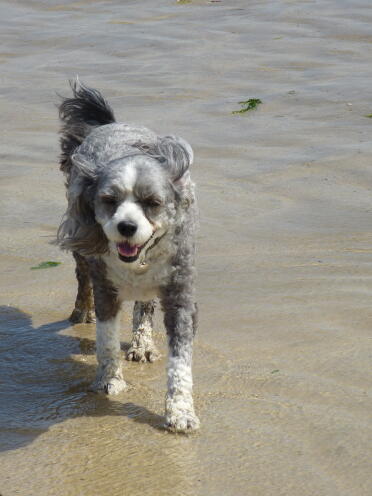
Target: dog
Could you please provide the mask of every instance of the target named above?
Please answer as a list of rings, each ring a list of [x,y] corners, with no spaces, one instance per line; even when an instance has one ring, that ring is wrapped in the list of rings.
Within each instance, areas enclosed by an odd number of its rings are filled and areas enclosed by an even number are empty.
[[[194,294],[195,268],[194,263],[195,251],[196,201],[189,170],[193,160],[193,149],[184,139],[174,136],[160,137],[145,127],[117,123],[112,109],[99,91],[88,87],[76,80],[70,83],[73,95],[63,99],[59,107],[59,115],[62,122],[60,167],[66,178],[68,207],[57,234],[57,242],[63,250],[71,250],[75,259],[78,290],[74,309],[70,318],[73,323],[96,322],[96,351],[98,367],[92,390],[110,395],[116,394],[127,388],[122,373],[120,342],[120,311],[123,301],[134,301],[133,318],[133,337],[126,359],[141,362],[153,362],[159,355],[152,338],[152,321],[156,298],[160,299],[168,340],[167,391],[165,402],[165,424],[170,431],[189,432],[199,428],[199,420],[195,414],[192,393],[192,347],[197,324],[197,307]]]

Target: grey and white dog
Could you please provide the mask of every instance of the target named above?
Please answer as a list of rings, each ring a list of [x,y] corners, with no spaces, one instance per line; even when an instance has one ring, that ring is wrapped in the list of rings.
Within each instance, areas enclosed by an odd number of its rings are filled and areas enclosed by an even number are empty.
[[[167,428],[174,431],[187,432],[199,428],[199,421],[194,412],[192,393],[192,347],[196,326],[197,309],[194,297],[194,257],[195,205],[194,186],[190,179],[189,168],[193,161],[193,151],[187,142],[175,136],[159,137],[149,129],[115,122],[113,111],[99,92],[76,82],[72,84],[73,97],[62,100],[59,110],[62,122],[61,155],[61,168],[67,179],[68,208],[58,232],[58,242],[63,249],[71,250],[76,261],[76,274],[78,281],[78,292],[74,310],[70,318],[74,322],[93,322],[96,314],[96,343],[98,366],[97,376],[92,388],[113,395],[125,389],[120,356],[120,310],[123,301],[135,300],[133,315],[133,339],[126,359],[142,362],[154,360],[159,356],[152,338],[152,319],[156,297],[160,299],[168,338],[169,353],[167,370],[168,386],[165,404]]]

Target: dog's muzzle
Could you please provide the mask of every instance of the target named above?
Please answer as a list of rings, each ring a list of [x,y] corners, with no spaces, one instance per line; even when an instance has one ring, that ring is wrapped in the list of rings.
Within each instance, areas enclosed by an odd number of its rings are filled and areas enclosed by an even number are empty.
[[[136,245],[138,244],[132,245],[127,241],[116,244],[118,255],[121,260],[126,263],[130,263],[134,262],[139,258],[140,254],[146,247],[150,247],[151,240],[153,240],[155,235],[155,230],[148,240],[142,245]]]
[[[145,244],[141,245],[132,245],[127,241],[120,243],[116,244],[117,249],[120,260],[127,263],[131,263],[137,260],[143,248],[145,247],[152,237],[152,235]]]
[[[117,248],[119,259],[124,262],[129,263],[135,262],[139,257],[142,252],[142,262],[145,263],[145,258],[148,251],[155,247],[158,243],[165,235],[166,231],[156,237],[155,236],[158,231],[154,231],[148,240],[142,245],[132,245],[127,241],[115,244]]]

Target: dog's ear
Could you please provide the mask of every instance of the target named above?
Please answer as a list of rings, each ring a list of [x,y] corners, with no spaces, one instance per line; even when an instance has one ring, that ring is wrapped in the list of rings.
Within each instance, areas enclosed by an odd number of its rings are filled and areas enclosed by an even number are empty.
[[[175,183],[180,182],[184,178],[188,178],[189,176],[187,172],[193,161],[193,151],[190,145],[182,138],[175,136],[166,136],[159,139],[157,144],[159,156],[159,160],[167,169],[173,182]]]
[[[75,154],[71,157],[73,165],[68,192],[68,213],[72,218],[76,219],[79,223],[91,226],[95,224],[94,207],[95,180],[96,178],[94,162],[87,160],[83,155]]]
[[[85,256],[99,254],[106,252],[108,248],[108,242],[102,228],[95,218],[94,207],[94,200],[96,189],[97,176],[95,163],[78,154],[74,154],[71,159],[73,164],[69,181],[68,192],[68,207],[64,219],[59,228],[57,236],[57,240],[61,247],[68,250],[76,251]]]

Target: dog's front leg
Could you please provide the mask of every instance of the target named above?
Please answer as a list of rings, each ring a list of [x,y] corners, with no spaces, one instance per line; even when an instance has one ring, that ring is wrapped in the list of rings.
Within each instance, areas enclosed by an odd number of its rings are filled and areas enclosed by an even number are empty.
[[[126,385],[122,373],[120,338],[120,314],[121,302],[118,298],[118,292],[105,277],[102,266],[92,270],[96,317],[96,351],[98,366],[96,378],[90,389],[99,392],[101,391],[111,395],[116,394],[125,389]]]
[[[116,394],[126,388],[126,384],[123,378],[122,371],[120,341],[120,312],[118,312],[115,317],[102,321],[97,318],[96,331],[96,350],[98,365],[97,375],[95,381],[92,386],[92,389],[98,392],[101,391],[111,395]]]
[[[166,425],[170,430],[180,432],[189,432],[199,428],[199,421],[194,411],[192,392],[193,381],[192,380],[192,347],[195,330],[196,316],[196,305],[190,301],[185,301],[184,295],[177,296],[172,290],[162,300],[163,309],[165,313],[164,320],[168,338],[169,353],[167,370],[168,382],[168,387],[165,405]]]

